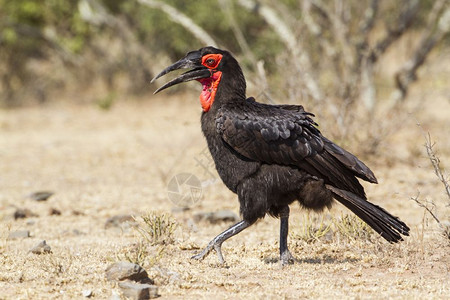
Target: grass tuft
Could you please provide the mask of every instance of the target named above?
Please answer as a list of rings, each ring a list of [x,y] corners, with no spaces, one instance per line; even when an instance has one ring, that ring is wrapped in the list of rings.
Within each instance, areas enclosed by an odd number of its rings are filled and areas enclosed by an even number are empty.
[[[121,251],[116,254],[116,259],[119,261],[126,261],[137,264],[144,267],[152,267],[158,263],[164,255],[165,251],[165,247],[160,245],[157,247],[151,247],[147,242],[141,239],[137,242],[129,245],[121,249]]]
[[[298,234],[294,235],[294,238],[301,240],[307,243],[313,243],[323,239],[331,230],[331,224],[325,224],[323,215],[320,215],[308,213],[304,218]]]
[[[173,244],[174,242],[173,234],[178,226],[177,222],[169,215],[164,213],[160,214],[155,212],[152,212],[146,215],[141,216],[143,223],[139,224],[137,230],[147,242],[151,245],[166,245]]]
[[[299,233],[293,235],[293,238],[309,243],[314,243],[319,241],[324,242],[348,240],[367,240],[371,242],[373,241],[373,236],[377,234],[364,222],[354,215],[343,215],[338,218],[333,218],[327,221],[323,215],[318,215],[312,216],[309,212],[304,218],[300,228]]]
[[[339,218],[333,218],[333,224],[335,229],[334,234],[335,236],[339,235],[340,239],[343,237],[348,240],[367,240],[372,241],[374,234],[375,236],[375,231],[372,230],[369,225],[368,225],[356,216],[347,214],[342,216]]]

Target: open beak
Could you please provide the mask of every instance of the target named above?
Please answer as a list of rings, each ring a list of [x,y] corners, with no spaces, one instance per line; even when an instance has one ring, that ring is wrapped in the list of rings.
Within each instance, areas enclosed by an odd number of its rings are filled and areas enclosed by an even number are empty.
[[[208,68],[204,67],[201,63],[201,55],[198,51],[194,51],[188,53],[185,57],[181,59],[165,69],[154,78],[150,81],[153,82],[160,77],[170,72],[175,70],[189,68],[194,68],[186,72],[165,84],[156,90],[154,93],[155,94],[167,88],[180,83],[203,78],[207,78],[211,77],[211,72]]]

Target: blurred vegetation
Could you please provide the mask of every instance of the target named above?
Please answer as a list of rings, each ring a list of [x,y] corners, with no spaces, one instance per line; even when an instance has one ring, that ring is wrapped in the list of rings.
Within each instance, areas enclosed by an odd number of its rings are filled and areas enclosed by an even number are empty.
[[[168,16],[157,9],[149,8],[135,1],[115,1],[111,0],[95,1],[84,0],[78,1],[69,1],[47,0],[43,1],[23,0],[0,0],[0,101],[2,105],[15,106],[30,102],[43,102],[49,99],[52,92],[60,91],[73,86],[84,89],[84,85],[95,83],[92,76],[106,82],[109,89],[116,89],[112,77],[125,73],[125,79],[135,83],[125,92],[142,92],[151,78],[151,68],[161,56],[167,56],[171,60],[177,59],[190,50],[204,46],[191,35],[186,29],[170,20]],[[232,51],[239,52],[238,46],[218,2],[205,0],[188,2],[177,0],[165,1],[190,17],[199,25],[216,37],[220,44]],[[258,56],[273,55],[282,49],[281,45],[259,17],[240,9],[235,15],[241,21],[242,29],[249,34],[249,41]],[[138,79],[143,81],[138,83],[135,77],[136,68],[146,75]],[[128,47],[136,49],[131,52]]]
[[[62,94],[78,101],[97,103],[101,109],[109,109],[121,95],[151,92],[148,83],[154,74],[189,51],[206,45],[184,25],[174,22],[174,18],[158,7],[162,3],[175,9],[201,28],[221,47],[232,51],[239,59],[247,76],[250,89],[261,92],[260,101],[322,104],[331,103],[331,116],[337,120],[338,128],[348,123],[347,111],[361,98],[366,99],[366,111],[372,112],[376,98],[376,64],[380,56],[406,32],[424,36],[423,41],[430,49],[437,45],[448,48],[448,43],[437,43],[448,38],[448,33],[438,25],[448,8],[448,1],[442,0],[363,1],[343,0],[326,1],[314,0],[282,0],[274,4],[270,1],[232,0],[203,0],[193,1],[171,0],[162,1],[128,0],[76,0],[66,1],[0,0],[0,106],[11,106],[46,102]],[[418,62],[412,70],[399,68],[403,73],[389,79],[393,87],[397,83],[401,99],[405,98],[409,83],[417,79],[416,72],[427,56],[428,52],[416,58]],[[338,134],[344,136],[348,133],[342,129]]]

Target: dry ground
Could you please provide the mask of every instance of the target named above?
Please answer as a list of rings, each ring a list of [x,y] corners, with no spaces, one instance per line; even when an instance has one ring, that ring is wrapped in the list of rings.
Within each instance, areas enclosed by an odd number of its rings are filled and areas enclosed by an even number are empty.
[[[154,211],[171,213],[178,224],[174,243],[164,247],[161,256],[155,258],[159,246],[151,247],[143,265],[155,280],[163,299],[236,299],[240,298],[255,299],[343,298],[450,299],[450,245],[440,234],[434,221],[409,199],[420,192],[420,199],[433,201],[442,207],[446,197],[430,166],[423,147],[424,138],[415,123],[418,119],[436,140],[443,166],[450,170],[450,103],[447,96],[431,97],[419,110],[405,109],[404,122],[382,148],[379,156],[394,158],[389,160],[369,158],[369,164],[379,179],[380,185],[365,185],[370,199],[404,220],[411,228],[411,236],[402,243],[393,246],[376,237],[372,242],[361,239],[334,239],[307,243],[298,238],[303,229],[305,213],[295,204],[292,209],[290,248],[298,262],[281,270],[278,260],[278,221],[268,217],[224,244],[223,250],[228,265],[220,267],[214,254],[201,263],[188,258],[230,223],[212,225],[204,221],[196,223],[191,220],[196,212],[226,209],[238,212],[237,198],[218,181],[203,188],[203,198],[186,211],[172,210],[177,207],[167,198],[167,182],[176,174],[189,171],[203,181],[213,179],[206,170],[198,166],[195,159],[203,159],[205,144],[199,128],[200,107],[196,101],[197,95],[188,95],[169,98],[155,97],[142,102],[122,101],[108,112],[91,105],[80,106],[55,103],[47,106],[0,111],[0,299],[82,299],[82,290],[92,289],[94,299],[106,299],[119,289],[105,279],[105,269],[110,263],[123,258],[127,249],[141,239],[134,229],[104,228],[108,217],[120,214],[139,215]],[[46,240],[52,249],[53,254],[39,255],[27,253],[39,240]],[[41,190],[51,190],[56,194],[44,203],[27,198],[28,193]],[[16,208],[26,208],[38,213],[38,217],[14,220],[12,216]],[[26,239],[8,240],[9,231],[29,229],[32,236]],[[340,208],[337,204],[326,216],[341,216]],[[51,208],[59,209],[63,215],[48,215]],[[418,102],[426,96],[416,91]],[[440,217],[447,219],[446,212],[441,210]]]

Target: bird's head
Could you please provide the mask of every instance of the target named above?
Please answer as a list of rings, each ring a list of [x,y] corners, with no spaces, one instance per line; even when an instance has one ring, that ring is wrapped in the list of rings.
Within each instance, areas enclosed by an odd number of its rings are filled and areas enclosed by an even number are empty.
[[[153,93],[155,94],[167,88],[180,83],[195,80],[199,81],[202,85],[202,91],[200,95],[200,100],[202,107],[205,112],[209,111],[210,108],[215,99],[217,91],[221,82],[224,71],[234,66],[235,71],[242,75],[242,80],[243,78],[242,72],[236,60],[231,55],[229,52],[212,47],[205,47],[198,50],[187,53],[185,57],[184,57],[165,69],[154,78],[153,77],[152,82],[164,75],[175,70],[189,68],[190,70],[184,73],[160,87]],[[245,80],[244,81],[243,93],[245,97]]]

